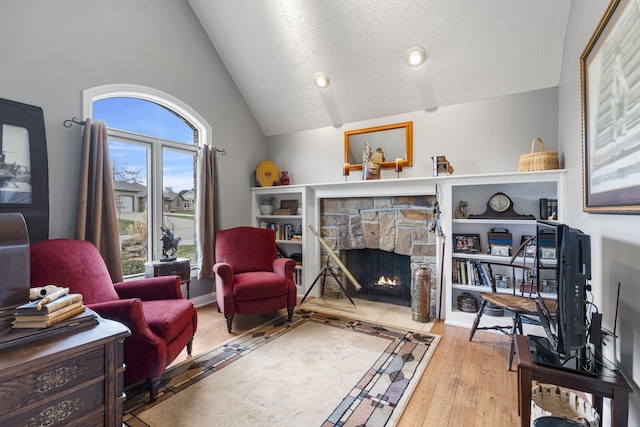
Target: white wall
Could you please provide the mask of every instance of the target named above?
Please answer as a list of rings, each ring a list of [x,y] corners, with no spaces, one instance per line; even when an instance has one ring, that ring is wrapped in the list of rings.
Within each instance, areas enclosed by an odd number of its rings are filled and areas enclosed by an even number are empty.
[[[541,90],[444,107],[434,110],[422,111],[346,124],[340,127],[328,127],[312,130],[268,137],[268,155],[280,168],[288,170],[292,184],[302,184],[343,181],[342,168],[344,161],[344,131],[413,120],[413,167],[404,167],[401,178],[432,176],[431,156],[445,155],[454,168],[456,175],[467,174],[517,171],[519,155],[530,151],[532,141],[536,136],[543,139],[547,150],[558,150],[558,88],[550,88]],[[392,168],[382,171],[382,179],[397,177]],[[353,170],[348,180],[362,180],[362,172]]]
[[[251,223],[249,190],[254,181],[253,175],[256,165],[266,157],[265,138],[191,8],[186,0],[49,0],[21,0],[0,2],[0,97],[42,107],[44,111],[49,163],[50,209],[50,237],[74,237],[75,230],[81,136],[81,127],[76,125],[68,129],[62,126],[64,120],[81,116],[81,94],[84,89],[111,83],[127,83],[147,86],[169,93],[192,107],[212,126],[213,142],[227,150],[227,156],[219,158],[222,200],[222,226],[227,227]]]
[[[566,210],[569,223],[592,236],[592,282],[595,302],[603,313],[605,327],[613,328],[618,281],[621,283],[620,304],[617,329],[618,337],[617,360],[628,381],[632,384],[634,391],[630,396],[630,426],[640,426],[640,358],[634,355],[640,352],[640,260],[640,221],[638,215],[621,215],[587,214],[582,211],[582,148],[583,144],[581,119],[579,59],[608,5],[609,0],[598,0],[588,2],[572,1],[565,41],[563,62],[559,93],[559,142],[566,159],[568,194]]]

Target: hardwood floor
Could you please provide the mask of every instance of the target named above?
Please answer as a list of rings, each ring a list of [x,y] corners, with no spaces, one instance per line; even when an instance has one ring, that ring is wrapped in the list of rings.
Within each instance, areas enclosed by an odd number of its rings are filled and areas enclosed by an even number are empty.
[[[443,321],[436,321],[430,332],[443,336],[427,368],[415,390],[399,422],[398,427],[489,426],[509,426],[519,425],[517,405],[517,375],[515,371],[508,372],[506,367],[509,342],[507,336],[478,330],[472,343],[468,341],[469,329],[445,325]],[[198,308],[198,326],[193,349],[195,355],[265,322],[276,316],[272,314],[255,316],[238,316],[234,319],[232,336],[227,333],[224,317],[217,310],[217,306],[213,304]],[[188,359],[185,351],[174,363]],[[281,314],[287,314],[285,309]]]

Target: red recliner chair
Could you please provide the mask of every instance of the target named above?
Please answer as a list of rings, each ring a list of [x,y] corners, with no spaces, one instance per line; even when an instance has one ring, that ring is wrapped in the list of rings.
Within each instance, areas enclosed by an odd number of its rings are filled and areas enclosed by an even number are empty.
[[[183,298],[178,275],[134,280],[113,284],[107,268],[100,253],[91,242],[66,239],[55,239],[36,242],[30,245],[31,288],[52,284],[69,288],[71,293],[79,293],[83,295],[84,304],[105,318],[121,322],[131,330],[131,335],[124,340],[125,384],[146,377],[152,402],[157,398],[160,378],[165,369],[179,354],[186,345],[189,355],[197,325],[197,312],[192,302]]]
[[[216,235],[216,263],[213,268],[216,275],[216,296],[219,309],[225,316],[229,334],[231,331],[234,314],[254,314],[274,312],[286,307],[288,312],[288,321],[292,319],[293,311],[297,301],[297,291],[293,280],[294,260],[287,258],[277,258],[275,236],[273,230],[251,227],[239,227],[218,231]]]

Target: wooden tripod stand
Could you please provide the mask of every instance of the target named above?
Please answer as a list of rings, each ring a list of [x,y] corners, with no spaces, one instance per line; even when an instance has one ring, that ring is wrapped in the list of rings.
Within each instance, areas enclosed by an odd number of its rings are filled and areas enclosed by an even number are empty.
[[[330,264],[332,258],[337,265],[345,274],[352,283],[356,291],[360,290],[361,286],[336,255],[331,248],[310,224],[309,228],[319,241],[326,251],[327,254],[327,258],[320,272],[310,287],[305,294],[300,304],[304,301],[317,282],[322,278],[321,285],[321,295],[324,291],[326,276],[330,274],[338,284],[349,300],[355,307],[356,305],[347,292],[347,291],[333,270],[333,268]]]
[[[302,304],[313,288],[317,282],[321,279],[321,296],[324,292],[325,282],[327,275],[331,275],[345,294],[351,303],[356,306],[354,302],[343,285],[338,277],[333,270],[335,267],[330,266],[330,259],[328,256],[320,272],[315,279],[310,287],[305,294],[300,303]]]

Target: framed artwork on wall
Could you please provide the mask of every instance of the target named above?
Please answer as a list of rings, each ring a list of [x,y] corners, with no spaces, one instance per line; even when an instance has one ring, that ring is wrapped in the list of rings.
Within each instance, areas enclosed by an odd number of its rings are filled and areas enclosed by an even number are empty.
[[[31,242],[48,239],[49,210],[48,167],[47,151],[43,113],[42,108],[0,98],[0,212],[14,212],[24,214]]]
[[[583,210],[592,213],[640,214],[640,109],[636,107],[640,101],[640,80],[636,76],[640,66],[640,9],[636,1],[628,0],[612,0],[609,6],[580,58],[583,131]]]

